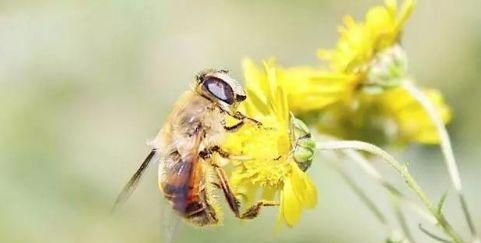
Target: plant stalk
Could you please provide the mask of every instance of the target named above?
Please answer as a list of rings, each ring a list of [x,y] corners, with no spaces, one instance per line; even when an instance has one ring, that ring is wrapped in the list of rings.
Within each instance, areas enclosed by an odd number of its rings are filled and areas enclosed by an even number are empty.
[[[443,232],[448,236],[456,243],[462,243],[463,241],[459,235],[454,230],[444,216],[442,212],[438,210],[436,206],[432,203],[418,184],[409,172],[406,166],[400,163],[389,154],[377,146],[367,143],[359,141],[334,141],[332,142],[328,142],[316,143],[316,148],[320,150],[338,150],[353,149],[368,152],[381,157],[388,164],[404,179],[406,184],[414,191],[424,205],[436,219]]]
[[[440,140],[440,147],[444,156],[448,172],[449,172],[452,184],[458,196],[465,219],[470,230],[474,243],[479,243],[480,241],[478,234],[467,205],[463,192],[461,179],[458,168],[453,151],[449,135],[439,113],[433,104],[425,94],[418,88],[414,85],[412,81],[407,80],[403,82],[403,88],[410,93],[413,98],[420,104],[429,116],[437,129]]]

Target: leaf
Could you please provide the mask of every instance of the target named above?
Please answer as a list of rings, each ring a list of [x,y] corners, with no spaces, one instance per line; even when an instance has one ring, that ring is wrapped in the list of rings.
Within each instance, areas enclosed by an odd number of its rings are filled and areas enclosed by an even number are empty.
[[[442,213],[443,207],[445,203],[448,193],[449,192],[445,192],[440,199],[437,205],[437,209],[439,213]]]

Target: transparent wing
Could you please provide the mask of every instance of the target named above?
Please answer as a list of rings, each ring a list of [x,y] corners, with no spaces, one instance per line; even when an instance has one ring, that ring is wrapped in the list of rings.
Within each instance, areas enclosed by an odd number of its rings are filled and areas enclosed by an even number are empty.
[[[161,220],[162,222],[161,227],[161,231],[159,232],[163,232],[163,240],[162,242],[168,243],[172,243],[174,242],[178,235],[180,235],[179,231],[181,230],[183,224],[180,222],[182,221],[180,217],[171,209],[171,205],[167,203],[163,203],[163,206],[161,212]]]
[[[165,171],[166,183],[164,183],[163,188],[164,196],[170,199],[170,204],[164,204],[164,210],[162,210],[163,222],[163,234],[164,242],[171,243],[176,239],[183,224],[181,223],[182,219],[179,215],[185,216],[190,205],[192,195],[203,177],[202,174],[202,169],[199,163],[199,146],[202,140],[201,132],[194,135],[188,142],[183,143],[183,147],[182,152],[178,151],[173,152],[170,157],[166,159],[165,164],[169,166],[168,170]],[[173,209],[165,210],[165,206],[169,206]]]
[[[116,211],[114,210],[119,207],[130,197],[137,186],[142,176],[148,167],[151,163],[153,161],[157,160],[157,153],[155,149],[153,149],[147,156],[142,163],[139,168],[132,176],[125,186],[123,188],[121,192],[116,199],[113,206],[112,211]]]

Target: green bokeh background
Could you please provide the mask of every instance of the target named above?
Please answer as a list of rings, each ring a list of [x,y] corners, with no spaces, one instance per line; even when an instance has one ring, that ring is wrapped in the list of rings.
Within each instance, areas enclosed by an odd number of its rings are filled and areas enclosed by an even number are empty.
[[[240,60],[248,56],[258,60],[274,56],[284,65],[319,64],[314,52],[320,47],[332,47],[337,39],[336,29],[344,14],[352,13],[358,20],[372,4],[381,4],[381,0],[350,1],[223,1],[219,0],[199,1],[120,0],[74,1],[0,0],[0,242],[117,242],[163,242],[166,206],[157,188],[156,169],[150,170],[133,196],[123,209],[113,215],[108,212],[116,195],[148,150],[145,142],[156,134],[176,98],[187,88],[195,72],[208,67],[229,69],[234,77],[241,79]],[[454,119],[449,126],[474,220],[481,232],[481,148],[481,113],[479,108],[481,100],[481,29],[480,0],[421,0],[406,28],[403,43],[410,58],[410,70],[420,84],[440,89],[453,109]],[[299,225],[274,235],[276,209],[264,210],[261,217],[251,222],[239,222],[226,210],[225,226],[211,229],[199,229],[181,225],[175,239],[180,242],[381,242],[386,236],[385,229],[359,201],[325,160],[317,159],[310,172],[319,188],[319,203],[315,210],[305,213]],[[412,172],[433,199],[439,198],[450,185],[439,150],[435,147],[409,146],[407,152],[397,155],[410,162]],[[341,161],[359,183],[393,220],[389,199],[381,188],[374,184],[347,161]],[[467,230],[452,189],[446,211],[457,229],[467,236]],[[420,242],[432,242],[416,228],[421,221],[408,213],[408,221]],[[402,186],[402,181],[388,169],[377,163],[388,178]]]

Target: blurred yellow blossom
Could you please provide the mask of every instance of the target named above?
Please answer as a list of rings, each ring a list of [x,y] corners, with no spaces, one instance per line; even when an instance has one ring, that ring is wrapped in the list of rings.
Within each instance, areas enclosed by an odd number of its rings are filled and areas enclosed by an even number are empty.
[[[332,70],[336,72],[353,73],[361,75],[368,69],[368,65],[376,54],[381,51],[398,43],[401,32],[406,21],[411,14],[415,4],[415,0],[406,0],[398,12],[397,0],[385,0],[385,6],[377,6],[370,9],[366,15],[364,22],[357,22],[350,16],[344,17],[344,26],[339,27],[340,38],[335,49],[331,50],[320,50],[318,54],[320,58],[329,62]]]
[[[400,45],[400,38],[404,25],[411,14],[415,4],[415,0],[404,0],[401,7],[396,0],[386,0],[384,6],[376,6],[370,9],[366,15],[364,21],[356,21],[350,16],[344,17],[344,25],[339,28],[340,38],[334,50],[319,50],[319,57],[330,64],[328,69],[321,71],[321,68],[287,68],[282,70],[279,81],[288,93],[290,108],[297,115],[305,118],[316,124],[320,131],[332,134],[347,139],[362,139],[378,142],[374,137],[387,137],[381,141],[409,143],[414,142],[433,144],[439,142],[437,131],[433,122],[421,105],[406,91],[400,87],[407,77],[407,57],[403,49]],[[440,93],[430,89],[426,94],[436,107],[440,113],[445,124],[450,120],[449,110]]]
[[[387,91],[382,94],[379,101],[383,106],[383,112],[394,119],[397,125],[397,132],[400,139],[404,141],[414,141],[429,144],[436,144],[440,141],[437,130],[433,123],[432,119],[428,115],[424,108],[403,88],[395,88]],[[423,91],[427,97],[438,111],[443,122],[448,123],[451,119],[451,112],[449,107],[444,103],[444,99],[439,91],[434,89],[424,89]]]
[[[275,60],[271,59],[270,62],[272,66],[276,65],[276,75],[277,83],[283,90],[287,91],[287,95],[290,111],[299,114],[319,110],[342,99],[345,99],[354,89],[355,81],[355,76],[341,73],[336,73],[324,71],[308,66],[301,66],[285,68],[275,64]],[[250,59],[243,60],[243,68],[247,80],[262,80],[266,79],[266,75],[263,69],[257,65]]]
[[[406,90],[401,87],[389,89],[381,93],[361,93],[348,102],[339,103],[329,109],[326,109],[316,120],[316,126],[320,132],[329,134],[344,139],[356,139],[370,142],[378,144],[403,144],[411,142],[415,142],[427,144],[436,144],[440,142],[438,133],[431,119],[423,108]],[[451,117],[451,112],[448,106],[444,102],[444,100],[439,91],[434,89],[422,89],[427,97],[434,105],[441,116],[444,123],[450,122]]]
[[[294,142],[291,138],[291,122],[287,99],[282,87],[278,86],[277,78],[279,73],[272,62],[265,62],[263,70],[257,69],[246,69],[245,78],[245,83],[248,99],[238,108],[246,114],[262,122],[263,127],[247,124],[236,132],[228,135],[222,147],[231,154],[244,155],[253,159],[245,161],[233,161],[234,167],[230,179],[235,192],[243,202],[245,207],[251,206],[258,200],[269,200],[280,199],[279,222],[292,226],[297,223],[304,209],[314,208],[317,201],[317,194],[315,185],[305,172],[300,169],[293,157],[292,152]]]

